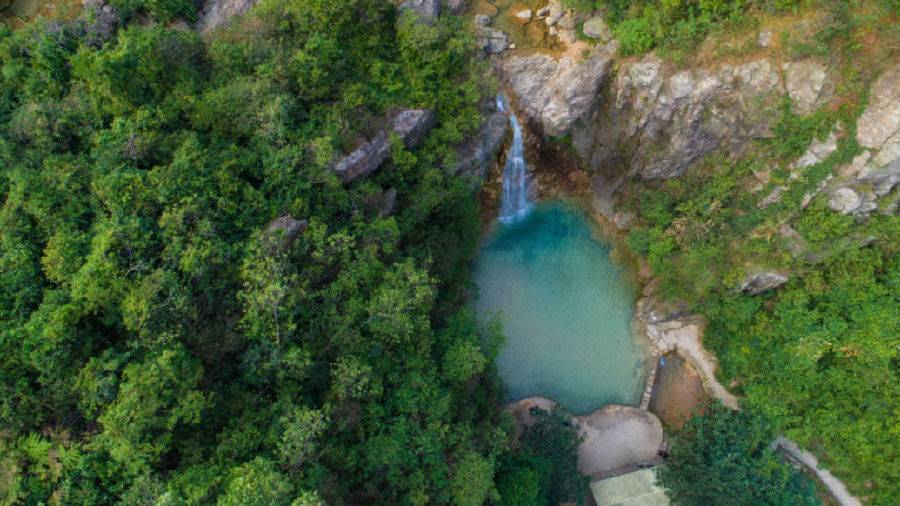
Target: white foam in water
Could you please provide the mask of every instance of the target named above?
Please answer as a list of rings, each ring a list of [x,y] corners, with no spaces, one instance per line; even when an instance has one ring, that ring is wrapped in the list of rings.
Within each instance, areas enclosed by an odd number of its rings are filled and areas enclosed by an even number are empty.
[[[529,182],[524,154],[524,145],[521,127],[514,113],[510,112],[508,116],[513,132],[513,142],[508,152],[503,174],[503,188],[501,196],[500,221],[504,223],[512,223],[527,215],[531,209],[532,205],[528,196]],[[496,100],[498,110],[502,111],[506,110],[502,96],[498,96]]]

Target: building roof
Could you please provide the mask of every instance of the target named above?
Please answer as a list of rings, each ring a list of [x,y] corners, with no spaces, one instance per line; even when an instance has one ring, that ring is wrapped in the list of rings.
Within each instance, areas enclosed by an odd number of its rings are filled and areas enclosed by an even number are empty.
[[[589,485],[598,506],[669,506],[670,502],[663,490],[655,485],[655,471],[651,469],[642,469],[630,473],[594,482]]]

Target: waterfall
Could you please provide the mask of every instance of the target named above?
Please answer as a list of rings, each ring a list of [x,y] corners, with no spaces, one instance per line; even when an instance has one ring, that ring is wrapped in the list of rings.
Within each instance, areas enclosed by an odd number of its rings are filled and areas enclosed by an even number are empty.
[[[524,157],[524,148],[522,130],[514,112],[510,111],[508,115],[513,132],[513,142],[508,152],[503,173],[503,184],[499,220],[504,223],[511,223],[528,214],[531,208],[528,196],[528,181],[527,170]],[[496,100],[498,111],[507,111],[502,96],[498,96]]]

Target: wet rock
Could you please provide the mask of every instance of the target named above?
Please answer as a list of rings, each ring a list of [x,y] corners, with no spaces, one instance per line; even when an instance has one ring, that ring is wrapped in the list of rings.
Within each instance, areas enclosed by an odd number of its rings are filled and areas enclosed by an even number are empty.
[[[613,216],[613,224],[620,230],[626,230],[630,228],[632,224],[636,221],[637,217],[633,213],[627,212],[616,212]]]
[[[789,278],[788,273],[781,271],[761,271],[748,274],[741,283],[740,290],[751,295],[758,295],[777,288],[781,286],[787,282]]]
[[[497,111],[486,116],[481,127],[476,135],[459,148],[460,162],[452,169],[454,173],[473,176],[483,179],[495,157],[506,135],[508,127],[508,119],[503,112]]]
[[[405,0],[400,4],[399,9],[402,11],[411,11],[422,21],[426,23],[431,23],[437,18],[440,12],[440,0]]]
[[[561,136],[567,134],[574,122],[586,116],[596,104],[601,85],[607,78],[611,63],[611,57],[606,51],[596,50],[587,59],[581,62],[570,56],[563,56],[558,59],[546,54],[537,54],[526,56],[509,56],[501,62],[502,73],[511,86],[528,117],[542,125],[545,134],[552,136]]]
[[[795,113],[802,115],[810,114],[831,99],[835,86],[829,75],[827,68],[821,64],[809,61],[784,64],[783,68],[785,72],[785,84],[788,93],[793,102],[792,107]]]
[[[587,20],[583,25],[583,31],[586,36],[597,39],[605,42],[611,39],[612,35],[611,31],[602,17],[596,16]]]
[[[308,228],[308,220],[298,220],[287,214],[275,219],[267,226],[264,236],[268,243],[271,252],[282,252],[287,251],[299,235]]]
[[[256,4],[258,0],[205,0],[199,11],[196,26],[197,30],[206,33],[225,26],[232,17],[241,15],[247,12],[250,8]]]
[[[344,183],[349,183],[358,178],[370,174],[380,167],[390,157],[391,147],[391,142],[387,131],[382,131],[369,141],[364,143],[352,152],[335,163],[333,170]],[[399,136],[407,148],[413,148],[421,142],[433,126],[435,121],[434,112],[427,110],[405,110],[398,114],[392,122],[392,131]]]

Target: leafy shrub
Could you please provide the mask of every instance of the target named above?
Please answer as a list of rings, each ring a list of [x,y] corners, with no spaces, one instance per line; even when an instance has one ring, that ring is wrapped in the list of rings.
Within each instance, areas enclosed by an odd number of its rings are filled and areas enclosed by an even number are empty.
[[[674,503],[689,506],[704,506],[712,504],[750,505],[765,504],[818,505],[819,501],[815,498],[815,488],[810,481],[789,465],[781,461],[769,446],[774,436],[774,430],[764,418],[749,411],[734,412],[719,404],[709,407],[705,413],[693,417],[672,435],[668,457],[657,473],[657,480]]]
[[[194,3],[190,0],[110,0],[110,4],[117,8],[122,16],[129,17],[139,12],[147,12],[154,19],[158,21],[165,22],[180,18],[189,21],[193,21],[196,17]]]
[[[621,44],[621,52],[625,55],[637,55],[642,54],[652,49],[655,43],[650,22],[648,19],[642,17],[634,19],[628,19],[618,24],[614,29],[614,34]]]

